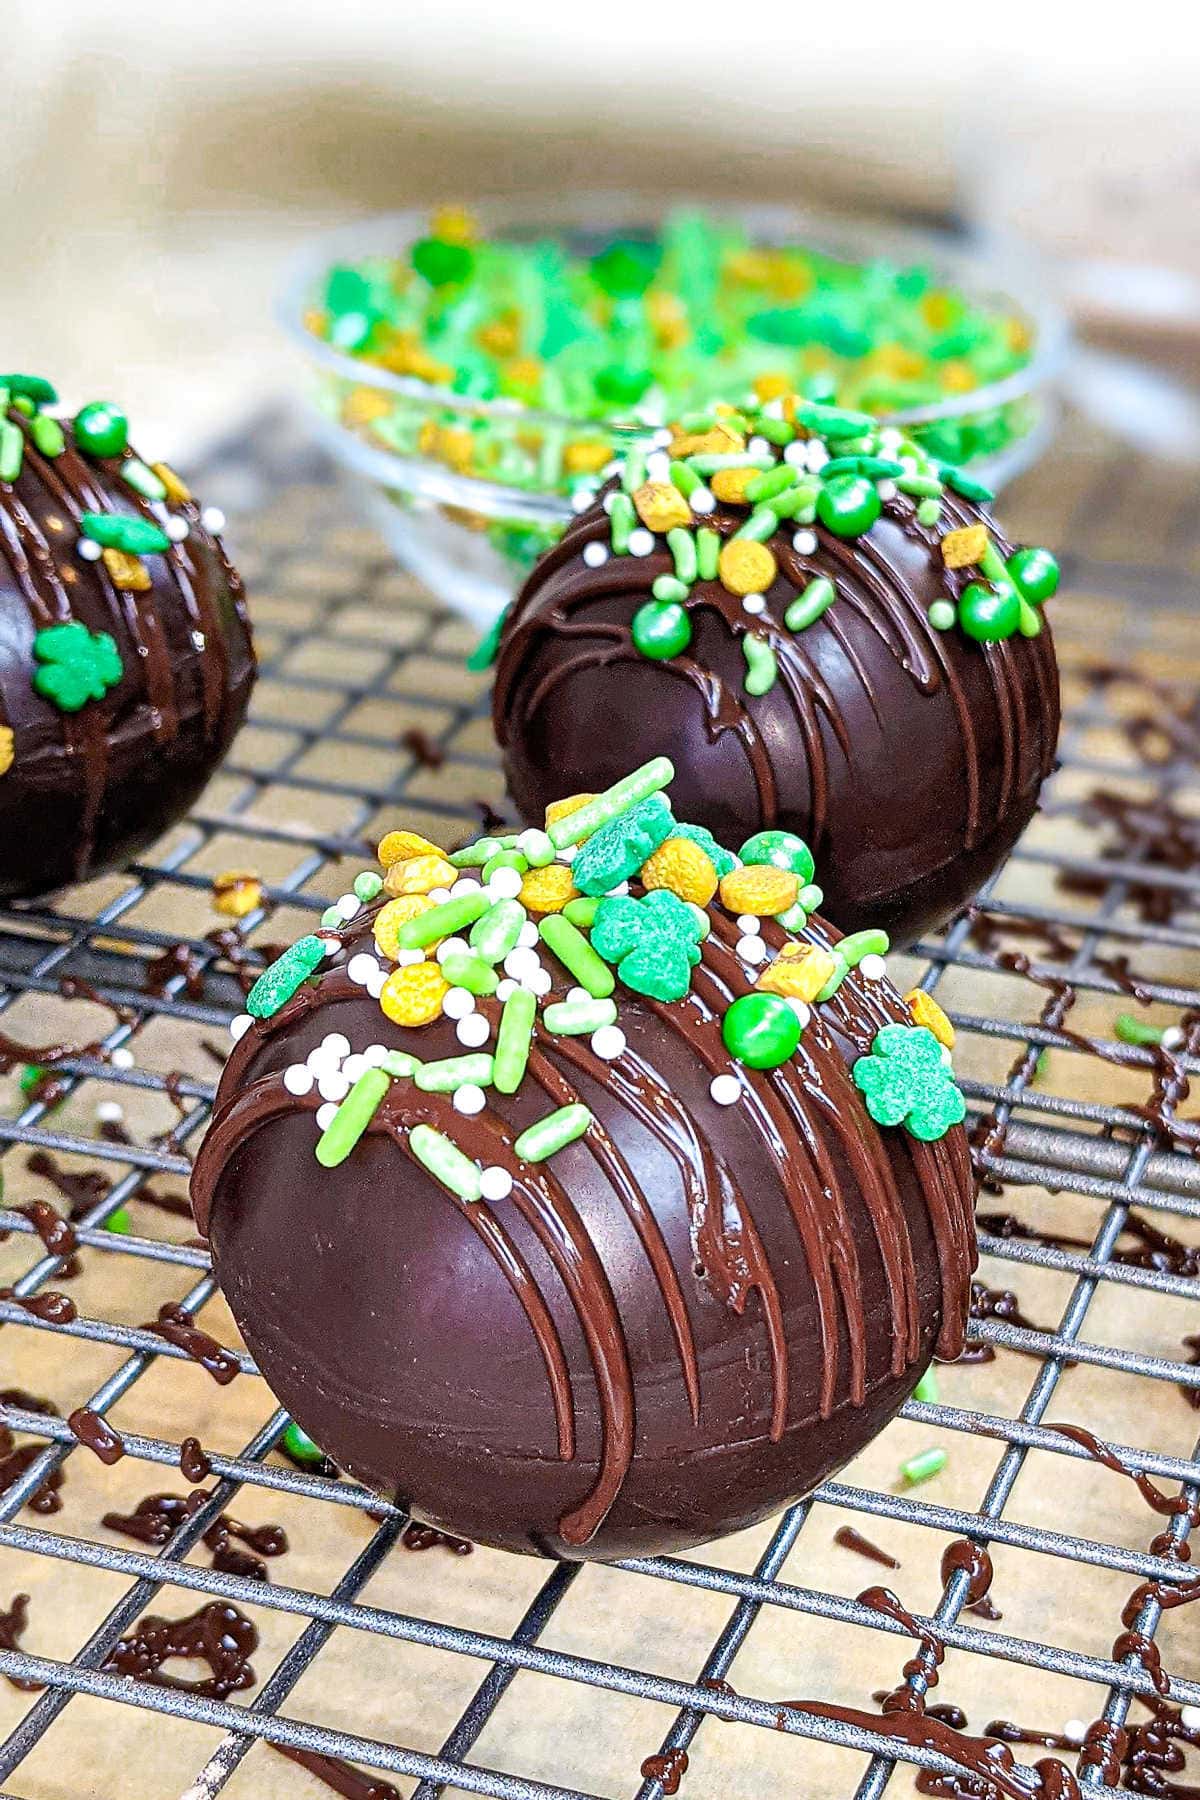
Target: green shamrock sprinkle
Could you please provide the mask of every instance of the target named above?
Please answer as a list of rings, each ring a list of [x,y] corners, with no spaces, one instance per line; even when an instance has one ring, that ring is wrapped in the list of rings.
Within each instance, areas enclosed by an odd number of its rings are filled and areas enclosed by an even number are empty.
[[[171,548],[171,540],[163,530],[151,520],[122,514],[89,513],[82,514],[80,521],[81,534],[104,547],[116,549],[132,555],[164,553]]]
[[[584,842],[573,863],[573,879],[580,892],[589,895],[603,895],[637,873],[649,857],[674,830],[674,821],[667,800],[656,792],[598,829]]]
[[[658,889],[639,900],[631,897],[610,897],[600,900],[591,931],[591,946],[608,962],[616,964],[620,980],[632,990],[662,1001],[680,1000],[689,992],[691,967],[700,960],[699,943],[704,932],[692,909],[670,890]]]
[[[710,859],[720,879],[738,866],[738,858],[723,846],[719,844],[708,829],[702,826],[676,822],[672,829],[671,836],[684,837],[697,844]]]
[[[942,1048],[928,1029],[895,1023],[881,1028],[873,1042],[871,1052],[854,1063],[853,1080],[864,1095],[869,1113],[876,1123],[886,1126],[903,1125],[914,1137],[928,1142],[939,1138],[965,1117],[965,1100],[943,1058]]]
[[[41,629],[33,639],[33,655],[41,666],[33,674],[33,685],[36,691],[64,712],[77,712],[90,700],[100,701],[122,677],[123,665],[113,638],[106,632],[91,632],[81,621],[71,621]]]

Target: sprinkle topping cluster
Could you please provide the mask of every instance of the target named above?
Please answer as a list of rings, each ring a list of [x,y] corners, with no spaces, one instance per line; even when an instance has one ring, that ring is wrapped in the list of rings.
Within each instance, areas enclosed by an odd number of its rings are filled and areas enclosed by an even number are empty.
[[[333,1167],[350,1153],[394,1081],[409,1081],[421,1092],[449,1094],[454,1111],[469,1118],[487,1107],[489,1089],[506,1096],[519,1091],[536,1036],[585,1038],[599,1062],[616,1062],[628,1051],[619,1009],[622,989],[667,1006],[686,1000],[717,905],[738,924],[734,952],[751,987],[725,1007],[720,1027],[730,1066],[712,1076],[709,1092],[716,1105],[735,1104],[748,1096],[746,1071],[776,1069],[795,1053],[814,1007],[832,998],[853,968],[869,982],[886,975],[887,933],[868,929],[840,939],[831,950],[789,939],[775,952],[762,931],[765,919],[799,931],[822,902],[807,844],[787,830],[759,831],[734,857],[701,828],[675,821],[664,791],[675,773],[669,760],[660,756],[598,795],[580,793],[551,805],[543,828],[482,838],[450,854],[411,831],[390,832],[378,847],[383,873],[367,870],[322,917],[320,930],[294,944],[258,978],[233,1029],[236,1037],[278,1012],[351,940],[345,975],[375,1000],[390,1023],[417,1030],[443,1018],[453,1021],[461,1053],[429,1060],[373,1042],[356,1051],[342,1033],[330,1033],[305,1061],[283,1071],[283,1087],[295,1096],[317,1094],[318,1161]],[[885,1026],[853,1072],[874,1120],[936,1139],[964,1116],[963,1098],[949,1071],[953,1028],[930,995],[908,996],[911,1023]],[[421,1123],[408,1133],[412,1154],[461,1199],[499,1198],[511,1188],[511,1175],[499,1167],[482,1167],[445,1134]],[[587,1107],[573,1102],[536,1119],[514,1143],[519,1160],[538,1163],[584,1135],[594,1123]],[[548,953],[574,983],[564,998],[542,956]]]

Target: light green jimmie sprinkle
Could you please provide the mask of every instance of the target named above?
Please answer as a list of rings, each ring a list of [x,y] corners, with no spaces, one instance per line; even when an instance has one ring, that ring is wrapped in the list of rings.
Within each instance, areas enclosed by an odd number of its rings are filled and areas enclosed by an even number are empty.
[[[490,901],[482,887],[475,892],[457,896],[403,922],[397,929],[395,943],[397,949],[411,949],[424,948],[437,939],[454,935],[473,922],[488,908]]]
[[[377,898],[382,890],[383,884],[382,878],[374,871],[367,870],[361,872],[355,879],[352,885],[352,890],[356,898],[363,904],[368,904]]]
[[[736,538],[749,541],[764,542],[772,536],[778,528],[778,519],[774,510],[768,505],[763,505],[756,508],[734,534]]]
[[[674,767],[668,758],[660,756],[651,760],[575,811],[553,822],[547,830],[556,850],[578,843],[603,826],[669,785],[674,778]]]
[[[1010,591],[1017,586],[995,546],[989,537],[984,551],[978,560],[978,566],[995,588],[1000,592]]]
[[[1145,1023],[1128,1013],[1119,1013],[1114,1022],[1115,1035],[1121,1041],[1127,1044],[1148,1047],[1158,1046],[1162,1043],[1164,1028]]]
[[[469,1083],[485,1088],[493,1083],[494,1059],[490,1053],[478,1052],[425,1063],[415,1071],[414,1080],[417,1088],[426,1092],[452,1092]]]
[[[594,921],[597,909],[600,903],[600,897],[590,896],[579,896],[566,904],[561,915],[571,923],[585,930],[590,929]]]
[[[528,989],[518,988],[510,993],[504,1005],[498,1029],[493,1071],[493,1083],[500,1093],[511,1094],[516,1092],[523,1078],[528,1059],[537,1004],[535,995]]]
[[[324,910],[320,916],[320,926],[327,929],[336,929],[344,923],[340,909],[337,905],[331,905]]]
[[[136,458],[128,458],[120,466],[120,474],[125,484],[145,498],[152,501],[166,500],[167,490],[161,478],[143,462]]]
[[[23,461],[24,445],[24,438],[20,427],[13,422],[6,420],[0,426],[0,481],[13,483],[20,474]]]
[[[918,498],[939,498],[944,491],[944,486],[936,477],[924,474],[906,472],[896,478],[896,485],[899,491]]]
[[[406,1052],[393,1050],[388,1053],[379,1066],[386,1074],[397,1079],[411,1078],[422,1065],[420,1059]]]
[[[907,1485],[917,1485],[934,1477],[945,1467],[948,1460],[947,1452],[940,1448],[930,1448],[913,1456],[901,1464],[901,1474]]]
[[[673,601],[682,602],[688,598],[690,590],[685,582],[672,575],[662,574],[653,580],[651,592],[654,598],[659,601]]]
[[[791,464],[783,463],[756,476],[745,485],[745,499],[752,505],[772,498],[795,486],[799,479],[800,472]]]
[[[672,554],[675,574],[679,581],[687,585],[695,581],[697,573],[697,549],[695,540],[690,531],[682,527],[674,527],[666,534],[666,542]]]
[[[926,527],[935,527],[940,523],[942,510],[940,500],[933,498],[926,498],[919,502],[916,511],[917,522]]]
[[[796,436],[794,428],[787,420],[760,415],[755,419],[754,426],[755,433],[765,438],[774,445],[782,447],[792,442]]]
[[[819,910],[825,899],[823,888],[812,882],[802,887],[797,896],[797,902],[809,913]]]
[[[539,923],[539,935],[579,985],[595,998],[606,997],[614,991],[615,975],[573,922],[561,915],[548,915]]]
[[[462,988],[475,995],[489,995],[495,991],[499,979],[490,961],[481,956],[460,952],[447,955],[443,958],[441,965],[443,976],[453,986]]]
[[[698,454],[687,459],[690,468],[700,477],[708,477],[727,469],[748,468],[764,472],[777,467],[774,457],[740,453]]]
[[[563,1107],[537,1121],[518,1137],[514,1145],[514,1152],[519,1159],[526,1162],[537,1162],[546,1159],[583,1135],[592,1122],[593,1115],[587,1107],[578,1102]]]
[[[813,579],[789,605],[784,614],[784,624],[790,630],[797,632],[806,629],[818,620],[829,608],[837,597],[834,585],[827,577],[818,577]]]
[[[365,1069],[338,1107],[334,1116],[318,1141],[315,1152],[317,1161],[324,1167],[332,1168],[344,1161],[367,1128],[391,1082],[391,1076],[381,1066]]]
[[[504,847],[500,839],[492,837],[483,837],[451,853],[448,858],[453,867],[460,868],[481,867],[487,863],[491,857]]]
[[[684,460],[676,460],[671,463],[670,472],[671,481],[682,495],[687,498],[702,484],[700,476]]]
[[[849,966],[838,947],[831,951],[835,964],[833,972],[815,997],[816,1002],[828,1001],[837,992],[849,971]]]
[[[523,853],[515,849],[501,848],[483,866],[482,874],[484,882],[489,882],[494,874],[501,868],[512,868],[522,875],[528,872],[529,862]]]
[[[789,490],[767,503],[780,520],[789,519],[801,526],[810,526],[816,518],[817,499],[820,492],[820,482],[810,485],[800,484],[795,489]]]
[[[631,447],[625,455],[621,485],[626,494],[631,495],[646,481],[646,456],[644,451],[636,447]]]
[[[413,1154],[426,1169],[451,1192],[464,1201],[471,1202],[481,1198],[481,1174],[478,1168],[452,1141],[430,1126],[422,1124],[414,1127],[409,1136],[409,1144]]]
[[[630,533],[634,527],[636,515],[632,500],[624,492],[617,492],[612,495],[609,507],[610,517],[610,540],[613,553],[619,555],[627,552]]]
[[[50,459],[54,459],[61,455],[65,448],[65,436],[59,421],[49,415],[39,414],[31,422],[31,434],[34,444],[41,454]]]
[[[887,932],[880,928],[868,928],[841,938],[836,947],[836,953],[841,955],[850,967],[857,967],[864,957],[870,955],[885,956],[890,948],[890,939]]]
[[[775,653],[766,639],[753,633],[746,633],[741,641],[747,668],[744,684],[747,693],[756,697],[766,694],[774,686],[778,676],[778,668]]]
[[[548,1005],[543,1011],[542,1022],[551,1033],[570,1036],[589,1034],[615,1022],[618,1016],[615,1001],[605,998],[594,998],[586,1000],[570,1001]]]
[[[472,925],[469,940],[472,949],[480,957],[491,963],[502,961],[516,945],[527,918],[526,909],[516,899],[505,899],[495,903]]]
[[[919,1401],[930,1404],[937,1404],[939,1397],[939,1392],[935,1369],[931,1364],[925,1371],[914,1390],[913,1398]]]
[[[696,533],[697,553],[697,567],[699,579],[714,581],[717,576],[721,540],[718,533],[708,528],[702,528]]]

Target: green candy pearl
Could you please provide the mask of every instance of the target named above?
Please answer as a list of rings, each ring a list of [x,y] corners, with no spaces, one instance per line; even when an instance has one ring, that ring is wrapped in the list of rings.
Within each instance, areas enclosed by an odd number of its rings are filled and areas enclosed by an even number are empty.
[[[1059,582],[1059,565],[1050,551],[1042,547],[1029,546],[1017,550],[1007,563],[1008,571],[1028,600],[1035,605],[1041,605],[1056,594]]]
[[[752,993],[735,1000],[725,1014],[722,1024],[723,1043],[737,1062],[754,1069],[769,1069],[781,1065],[794,1053],[800,1041],[801,1025],[797,1014],[784,998],[768,993]]]
[[[958,602],[958,622],[966,635],[979,642],[997,642],[1008,638],[1017,630],[1020,622],[1020,601],[1016,592],[998,593],[978,583],[971,583],[964,590]]]
[[[956,622],[957,615],[954,603],[947,599],[940,599],[933,602],[928,609],[929,622],[935,630],[942,632],[952,629]]]
[[[864,535],[881,515],[881,503],[874,484],[867,478],[853,474],[842,474],[833,477],[823,485],[817,496],[816,505],[818,519],[829,530],[839,537],[852,538]]]
[[[814,862],[809,846],[797,834],[781,829],[768,829],[755,834],[744,843],[739,852],[741,862],[749,864],[769,864],[797,875],[801,888],[813,880]]]
[[[642,655],[653,660],[667,660],[683,652],[691,642],[692,630],[687,610],[679,602],[665,601],[652,601],[646,603],[637,610],[631,622],[631,631],[634,647]]]
[[[431,237],[418,241],[412,248],[412,261],[414,269],[432,286],[437,287],[465,281],[473,271],[475,260],[473,251],[466,245]]]
[[[639,400],[653,379],[652,373],[648,367],[632,367],[613,363],[600,369],[595,378],[595,389],[600,398],[614,404],[632,404]]]
[[[102,457],[114,457],[122,454],[128,445],[128,421],[124,413],[111,402],[98,401],[84,406],[76,416],[73,427],[75,440],[81,451]]]

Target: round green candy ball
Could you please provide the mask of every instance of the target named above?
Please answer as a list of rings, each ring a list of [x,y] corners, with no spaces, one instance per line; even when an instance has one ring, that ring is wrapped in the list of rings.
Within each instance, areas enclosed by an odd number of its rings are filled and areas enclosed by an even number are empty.
[[[472,272],[475,260],[473,252],[467,245],[432,237],[420,240],[413,246],[411,258],[414,269],[432,286],[437,287],[465,281]]]
[[[852,538],[865,534],[881,515],[881,502],[874,483],[866,477],[847,473],[833,476],[818,492],[816,504],[817,516],[825,527],[839,537]]]
[[[98,401],[84,406],[76,416],[73,427],[75,440],[80,450],[99,457],[120,456],[128,446],[128,422],[125,414],[111,402]]]
[[[954,603],[947,599],[940,599],[933,602],[928,609],[929,622],[935,630],[941,632],[953,629],[957,616]]]
[[[813,856],[804,840],[790,831],[779,829],[766,829],[754,835],[743,844],[739,852],[740,861],[749,864],[768,864],[796,874],[801,888],[812,881],[815,868]]]
[[[997,642],[1008,638],[1018,629],[1020,621],[1020,600],[1015,591],[1000,593],[978,583],[971,583],[964,590],[958,602],[958,621],[965,634],[979,642]]]
[[[729,1007],[722,1022],[722,1036],[726,1047],[735,1060],[750,1068],[765,1069],[780,1066],[795,1052],[801,1037],[801,1021],[786,999],[774,994],[758,992],[741,996]]]
[[[1010,573],[1028,600],[1035,605],[1041,605],[1056,593],[1059,581],[1059,565],[1050,551],[1042,547],[1029,546],[1017,550],[1007,564]]]
[[[654,660],[667,660],[683,652],[691,641],[692,629],[687,610],[679,602],[663,601],[650,601],[641,606],[635,613],[630,623],[633,645],[641,655]]]
[[[613,363],[600,369],[595,378],[596,391],[600,398],[614,404],[632,404],[641,398],[653,379],[651,371],[644,367],[632,367]]]

